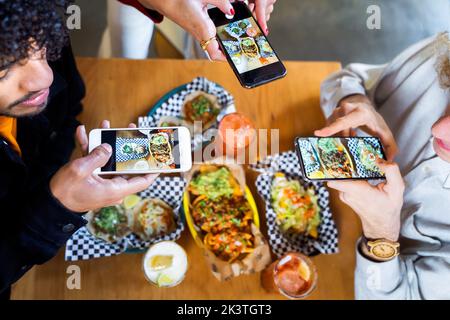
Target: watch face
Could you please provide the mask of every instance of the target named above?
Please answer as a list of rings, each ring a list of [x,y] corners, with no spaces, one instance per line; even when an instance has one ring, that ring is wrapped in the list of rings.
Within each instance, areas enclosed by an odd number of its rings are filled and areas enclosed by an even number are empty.
[[[372,249],[373,254],[378,257],[381,258],[389,258],[393,257],[396,253],[396,249],[391,246],[390,245],[381,243],[382,244],[376,244]]]

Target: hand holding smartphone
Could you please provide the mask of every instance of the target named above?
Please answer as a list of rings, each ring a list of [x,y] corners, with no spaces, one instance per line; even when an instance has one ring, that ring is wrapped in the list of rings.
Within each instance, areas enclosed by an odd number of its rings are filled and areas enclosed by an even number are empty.
[[[373,137],[330,137],[326,138],[312,137],[298,137],[295,142],[297,153],[304,176],[309,180],[314,181],[347,180],[376,180],[385,179],[385,175],[379,168],[377,164],[378,159],[386,159],[385,153],[382,146],[380,139]]]
[[[101,144],[106,143],[112,147],[112,155],[107,164],[103,167],[97,169],[94,173],[102,175],[124,175],[158,173],[176,173],[189,171],[192,166],[191,139],[190,133],[188,129],[184,127],[169,127],[165,128],[107,129],[96,129],[91,131],[89,135],[89,152]]]
[[[287,74],[286,69],[277,55],[247,6],[244,2],[237,1],[232,4],[235,11],[234,17],[226,16],[222,11],[217,8],[208,9],[208,13],[211,19],[215,23],[217,34],[217,39],[225,55],[235,74],[244,88],[252,88],[275,80],[283,77]]]

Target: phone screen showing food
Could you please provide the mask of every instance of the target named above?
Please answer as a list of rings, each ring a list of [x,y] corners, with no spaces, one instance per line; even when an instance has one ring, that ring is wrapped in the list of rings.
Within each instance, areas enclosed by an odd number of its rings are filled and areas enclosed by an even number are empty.
[[[238,21],[233,22],[217,27],[217,34],[221,41],[223,47],[227,52],[231,59],[237,71],[241,74],[253,70],[278,62],[279,60],[273,49],[260,29],[253,17],[249,17]]]
[[[350,138],[340,137],[327,138],[307,137],[307,138],[297,138],[297,150],[304,173],[309,180],[323,180],[362,179],[366,180],[375,179],[384,179],[384,174],[377,165],[377,158],[386,159],[381,142],[378,138],[368,137],[360,138],[354,137]]]
[[[180,154],[178,134],[178,129],[168,128],[166,129],[150,129],[128,130],[105,130],[101,132],[102,143],[107,143],[111,145],[113,149],[113,154],[108,163],[100,170],[103,172],[147,172],[163,170],[180,169]]]

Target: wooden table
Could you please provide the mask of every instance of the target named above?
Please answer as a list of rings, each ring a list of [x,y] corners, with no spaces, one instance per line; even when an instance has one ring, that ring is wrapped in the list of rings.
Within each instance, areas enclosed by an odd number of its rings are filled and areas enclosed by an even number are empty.
[[[229,66],[224,63],[212,63],[205,61],[159,60],[135,61],[119,60],[101,60],[90,58],[79,58],[78,64],[87,86],[87,95],[84,102],[85,110],[80,118],[89,130],[96,127],[102,119],[110,119],[113,127],[124,127],[130,122],[136,122],[138,116],[146,114],[150,106],[171,89],[192,80],[195,76],[203,76],[224,86],[235,98],[237,109],[250,117],[259,128],[280,128],[280,151],[293,150],[293,138],[299,135],[311,135],[314,129],[324,126],[324,119],[319,106],[319,89],[321,81],[328,75],[340,68],[340,64],[333,62],[287,62],[288,75],[285,79],[251,90],[241,88]],[[266,294],[260,285],[259,275],[243,276],[225,283],[218,282],[209,271],[200,251],[186,228],[179,242],[186,249],[190,262],[189,270],[183,283],[177,287],[169,289],[158,289],[147,283],[141,270],[142,254],[123,254],[119,256],[79,262],[64,262],[63,249],[54,259],[42,266],[35,267],[14,286],[12,297],[16,299],[278,299],[283,297],[276,294]],[[340,234],[340,254],[322,255],[312,258],[318,269],[319,278],[318,287],[310,299],[353,299],[353,274],[355,262],[354,249],[355,242],[360,233],[360,225],[353,212],[339,201],[336,193],[332,193],[331,203]],[[67,290],[66,285],[66,269],[71,263],[81,267],[81,290]],[[257,194],[254,186],[255,174],[248,171],[247,180],[257,201],[260,214],[264,216],[264,204]]]

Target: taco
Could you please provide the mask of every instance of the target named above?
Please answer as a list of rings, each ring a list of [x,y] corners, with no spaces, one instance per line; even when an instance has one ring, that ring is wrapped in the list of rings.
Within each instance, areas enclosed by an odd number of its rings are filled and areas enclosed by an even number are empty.
[[[217,117],[221,110],[221,108],[216,97],[201,91],[197,91],[186,96],[183,107],[182,113],[184,118],[188,125],[193,126],[197,122],[201,122],[202,127],[203,131],[211,127],[217,121]]]
[[[246,37],[241,39],[241,43],[240,43],[243,54],[250,58],[257,58],[259,55],[259,49],[254,39],[250,37]]]
[[[134,219],[133,232],[139,236],[140,238],[145,240],[171,233],[175,228],[174,213],[172,208],[162,200],[154,198],[155,199],[146,199],[141,202],[134,208],[133,213]]]
[[[339,139],[340,138],[335,138],[331,139],[327,138],[318,139],[317,145],[319,153],[319,157],[328,175],[333,178],[353,178],[354,169],[352,161],[348,152],[345,147]]]
[[[150,135],[149,141],[150,151],[151,154],[154,159],[161,164],[168,165],[172,164],[174,160],[172,154],[172,150],[170,140],[170,138],[168,134],[164,132],[160,132],[155,134]]]
[[[125,210],[122,206],[116,205],[88,212],[86,218],[88,221],[87,228],[90,233],[96,237],[109,242],[115,242],[121,239],[131,233],[131,229],[130,227],[131,223],[130,219]]]

